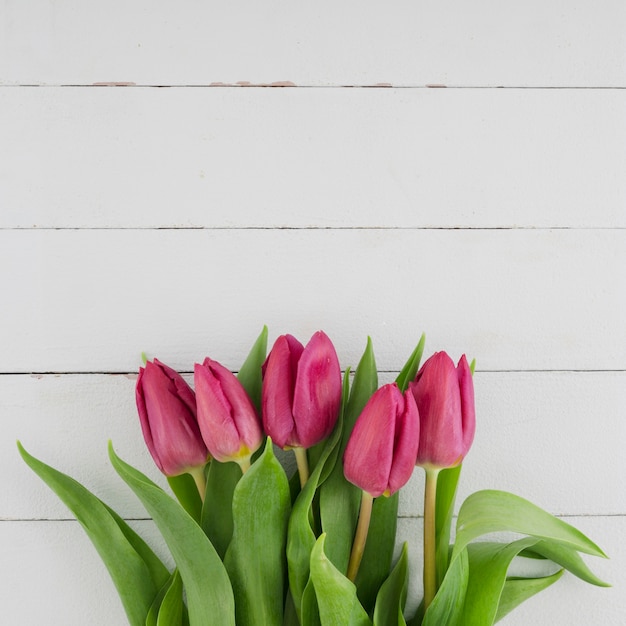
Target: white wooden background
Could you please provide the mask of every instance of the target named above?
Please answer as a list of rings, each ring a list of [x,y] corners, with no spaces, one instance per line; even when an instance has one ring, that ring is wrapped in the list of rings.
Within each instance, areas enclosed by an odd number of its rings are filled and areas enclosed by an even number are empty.
[[[368,334],[373,338],[382,381],[391,379],[424,330],[428,353],[441,349],[477,358],[478,432],[465,466],[461,497],[479,488],[501,488],[523,495],[587,532],[612,558],[587,562],[615,587],[595,589],[568,575],[501,623],[622,626],[626,618],[626,461],[626,4],[619,0],[476,0],[471,3],[429,0],[314,2],[267,0],[261,2],[1,0],[0,15],[0,476],[0,602],[4,623],[13,625],[122,626],[126,620],[108,575],[76,521],[18,458],[14,441],[19,438],[32,453],[83,481],[164,551],[145,512],[107,464],[106,442],[111,437],[120,455],[156,476],[141,437],[134,408],[134,376],[143,350],[186,372],[207,354],[236,370],[265,322],[272,338],[289,331],[304,340],[321,327],[335,340],[343,367],[356,364]],[[421,475],[416,471],[401,505],[400,535],[416,541],[421,522]],[[417,546],[410,555],[416,570],[420,556]]]

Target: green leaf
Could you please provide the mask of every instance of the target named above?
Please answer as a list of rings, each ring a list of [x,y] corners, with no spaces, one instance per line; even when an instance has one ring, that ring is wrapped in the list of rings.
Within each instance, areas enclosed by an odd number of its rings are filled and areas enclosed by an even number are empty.
[[[368,613],[373,610],[380,587],[389,576],[395,548],[399,497],[399,491],[389,497],[380,496],[374,500],[367,540],[358,573],[355,582],[359,599],[361,603]]]
[[[381,587],[377,597],[374,611],[373,620],[374,626],[406,626],[403,612],[406,601],[408,582],[408,544],[405,542],[399,559],[391,573]]]
[[[507,579],[501,594],[495,621],[496,623],[520,604],[537,593],[545,589],[558,580],[562,575],[564,570],[560,570],[549,576],[534,578],[511,578]]]
[[[322,626],[336,626],[340,624],[347,626],[371,626],[372,623],[357,598],[355,585],[336,569],[324,553],[324,544],[325,536],[323,533],[316,543],[311,553],[311,578],[315,591]]]
[[[461,470],[461,464],[455,467],[440,470],[437,478],[435,531],[436,553],[437,586],[441,585],[448,567],[449,558],[450,531],[453,518],[457,486]]]
[[[467,626],[463,619],[462,613],[468,581],[469,570],[467,550],[463,549],[450,564],[443,581],[435,597],[425,613],[421,626]],[[420,624],[413,619],[412,624]]]
[[[184,607],[183,598],[183,585],[178,570],[175,570],[171,577],[161,590],[155,599],[146,619],[146,626],[183,626],[183,611]]]
[[[408,384],[414,379],[419,369],[419,367],[423,353],[425,342],[425,335],[423,332],[418,344],[397,377],[396,382],[400,390],[403,392],[408,388]]]
[[[262,366],[266,358],[267,350],[268,328],[264,326],[259,336],[255,342],[249,354],[238,372],[237,377],[245,389],[255,405],[260,414],[261,408],[262,372]]]
[[[470,495],[462,505],[458,515],[455,544],[452,558],[473,540],[487,533],[506,531],[521,533],[542,539],[552,540],[578,551],[592,555],[606,557],[599,547],[578,530],[519,496],[502,491],[484,490]]]
[[[586,582],[597,586],[606,587],[610,587],[611,585],[603,581],[593,574],[581,557],[575,550],[555,542],[540,540],[522,555],[536,555],[550,560],[571,572],[573,574]]]
[[[169,572],[144,541],[116,514],[100,500],[74,479],[45,464],[29,454],[18,441],[18,449],[24,461],[58,496],[72,512],[85,531],[106,566],[117,589],[131,626],[144,626],[147,615],[156,595],[169,578]]]
[[[352,541],[358,517],[361,490],[347,481],[344,476],[342,460],[346,445],[355,423],[368,400],[377,388],[378,379],[371,339],[368,339],[365,351],[356,369],[349,400],[344,413],[342,438],[336,463],[330,476],[320,488],[320,514],[323,531],[327,534],[326,553],[331,562],[341,571],[346,571],[349,560]]]
[[[301,621],[302,626],[321,626],[320,615],[313,583],[310,578],[304,589],[302,596],[302,605],[301,609],[302,614]]]
[[[527,537],[508,544],[489,542],[479,542],[471,544],[467,547],[469,558],[469,578],[463,615],[463,624],[467,626],[491,626],[495,621],[501,594],[504,588],[507,571],[512,560],[523,550],[535,544],[538,539]]]
[[[241,467],[235,462],[222,463],[213,459],[210,464],[207,476],[207,482],[205,500],[202,508],[201,523],[203,529],[221,558],[223,558],[231,540],[233,532],[233,525],[232,502],[234,490],[242,476]]]
[[[194,626],[216,623],[225,626],[235,626],[233,592],[226,571],[216,551],[200,527],[179,504],[143,474],[117,457],[111,444],[109,444],[109,455],[113,466],[120,476],[136,494],[154,520],[170,550],[180,572],[187,595],[190,623]]]
[[[342,432],[339,422],[337,427],[332,433],[305,486],[299,493],[294,502],[288,526],[287,554],[290,590],[295,608],[299,618],[302,622],[305,601],[303,596],[309,580],[310,562],[310,554],[316,540],[315,534],[311,525],[311,509],[318,486],[327,465],[333,463],[334,454],[340,440]],[[346,387],[347,373],[344,378],[344,390]]]
[[[198,488],[192,476],[187,473],[176,476],[166,478],[172,491],[183,508],[199,523],[201,519],[202,501],[198,492]]]
[[[232,540],[225,555],[224,564],[231,579],[235,598],[237,626],[255,626],[259,624],[281,626],[283,622],[286,570],[285,551],[287,528],[290,510],[290,498],[288,481],[283,468],[273,454],[271,440],[268,436],[264,452],[239,481],[233,496],[233,510],[234,528]]]

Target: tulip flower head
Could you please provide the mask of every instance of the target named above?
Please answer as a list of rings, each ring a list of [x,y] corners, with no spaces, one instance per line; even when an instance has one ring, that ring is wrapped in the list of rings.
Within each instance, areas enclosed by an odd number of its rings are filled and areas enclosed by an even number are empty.
[[[276,341],[265,363],[262,391],[262,411],[264,430],[280,448],[309,448],[329,436],[335,425],[340,411],[342,388],[339,361],[333,345],[327,335],[318,330],[305,347],[291,335],[280,336]]]
[[[263,438],[260,422],[257,412],[244,388],[232,372],[217,362],[206,357],[202,365],[194,364],[194,379],[198,411],[198,421],[202,436],[212,456],[220,462],[236,461],[245,469],[249,463],[250,457],[261,445]]]
[[[384,495],[389,496],[401,488],[410,478],[414,468],[418,450],[420,427],[418,411],[413,395],[407,391],[403,395],[395,382],[383,386],[375,392],[365,406],[356,423],[349,439],[344,455],[344,472],[346,479],[374,497]]]
[[[420,442],[416,464],[428,468],[447,468],[460,464],[469,450],[473,441],[475,430],[475,414],[473,380],[465,355],[461,357],[456,368],[450,357],[444,352],[437,352],[426,361],[418,373],[414,382],[410,383],[410,389],[414,396],[420,415]]]
[[[175,476],[205,465],[210,456],[201,436],[196,416],[196,404],[194,392],[178,373],[158,360],[146,361],[145,368],[140,368],[136,386],[136,402],[143,435],[148,449],[158,468],[167,476]]]

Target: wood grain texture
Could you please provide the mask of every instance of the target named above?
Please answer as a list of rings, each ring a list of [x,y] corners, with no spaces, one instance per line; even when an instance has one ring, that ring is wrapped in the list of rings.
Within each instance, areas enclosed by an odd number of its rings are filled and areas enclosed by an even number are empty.
[[[0,84],[61,84],[128,83],[158,85],[258,84],[292,83],[300,86],[393,84],[399,86],[432,85],[465,86],[556,86],[613,87],[625,85],[626,63],[623,34],[626,29],[626,10],[619,0],[558,0],[547,3],[536,0],[525,2],[478,0],[468,9],[451,0],[416,2],[401,0],[390,6],[372,0],[310,3],[279,0],[240,3],[187,1],[176,5],[159,0],[133,2],[132,10],[121,0],[76,2],[3,0],[3,35],[0,39]]]
[[[178,227],[237,228],[384,227],[413,228],[626,227],[626,90],[578,90],[252,89],[24,89],[0,88],[0,140],[5,156],[0,173],[0,228],[135,228]]]
[[[539,369],[621,370],[626,362],[626,327],[623,322],[626,297],[626,230],[269,230],[10,230],[0,231],[0,312],[5,322],[0,328],[0,372],[127,372],[135,370],[141,351],[159,355],[177,369],[186,370],[204,353],[213,353],[232,369],[238,369],[264,322],[271,328],[274,337],[287,331],[304,338],[322,327],[336,342],[344,366],[357,364],[368,334],[374,338],[380,370],[396,370],[425,331],[431,348],[475,355],[482,370]]]

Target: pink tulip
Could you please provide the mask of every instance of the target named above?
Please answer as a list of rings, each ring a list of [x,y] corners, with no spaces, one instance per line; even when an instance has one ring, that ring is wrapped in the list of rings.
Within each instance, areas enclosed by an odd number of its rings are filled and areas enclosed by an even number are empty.
[[[232,372],[217,362],[206,357],[202,365],[195,363],[194,378],[198,410],[198,420],[202,436],[212,456],[220,462],[234,461],[245,464],[249,463],[250,456],[260,447],[263,437],[257,412],[244,388]]]
[[[454,467],[460,463],[468,452],[473,440],[475,431],[475,414],[473,380],[465,355],[460,358],[457,368],[446,352],[438,352],[428,359],[421,368],[414,382],[410,383],[410,389],[414,395],[420,416],[420,443],[417,458],[417,465],[435,469]]]
[[[136,386],[136,402],[143,434],[147,447],[157,466],[167,476],[175,476],[205,465],[209,457],[207,449],[202,439],[196,417],[196,404],[194,392],[177,372],[155,359],[154,362],[148,361],[144,368],[140,368]]]
[[[329,436],[338,418],[342,393],[341,372],[336,352],[329,338],[321,331],[317,331],[305,347],[291,335],[280,336],[276,341],[264,365],[264,374],[262,390],[262,414],[265,431],[280,448],[309,448]]]
[[[418,411],[414,398],[408,390],[403,395],[395,382],[383,386],[375,392],[365,406],[356,423],[349,439],[344,455],[344,472],[346,479],[374,497],[392,494],[401,488],[410,478],[413,471],[418,450],[420,426]]]

